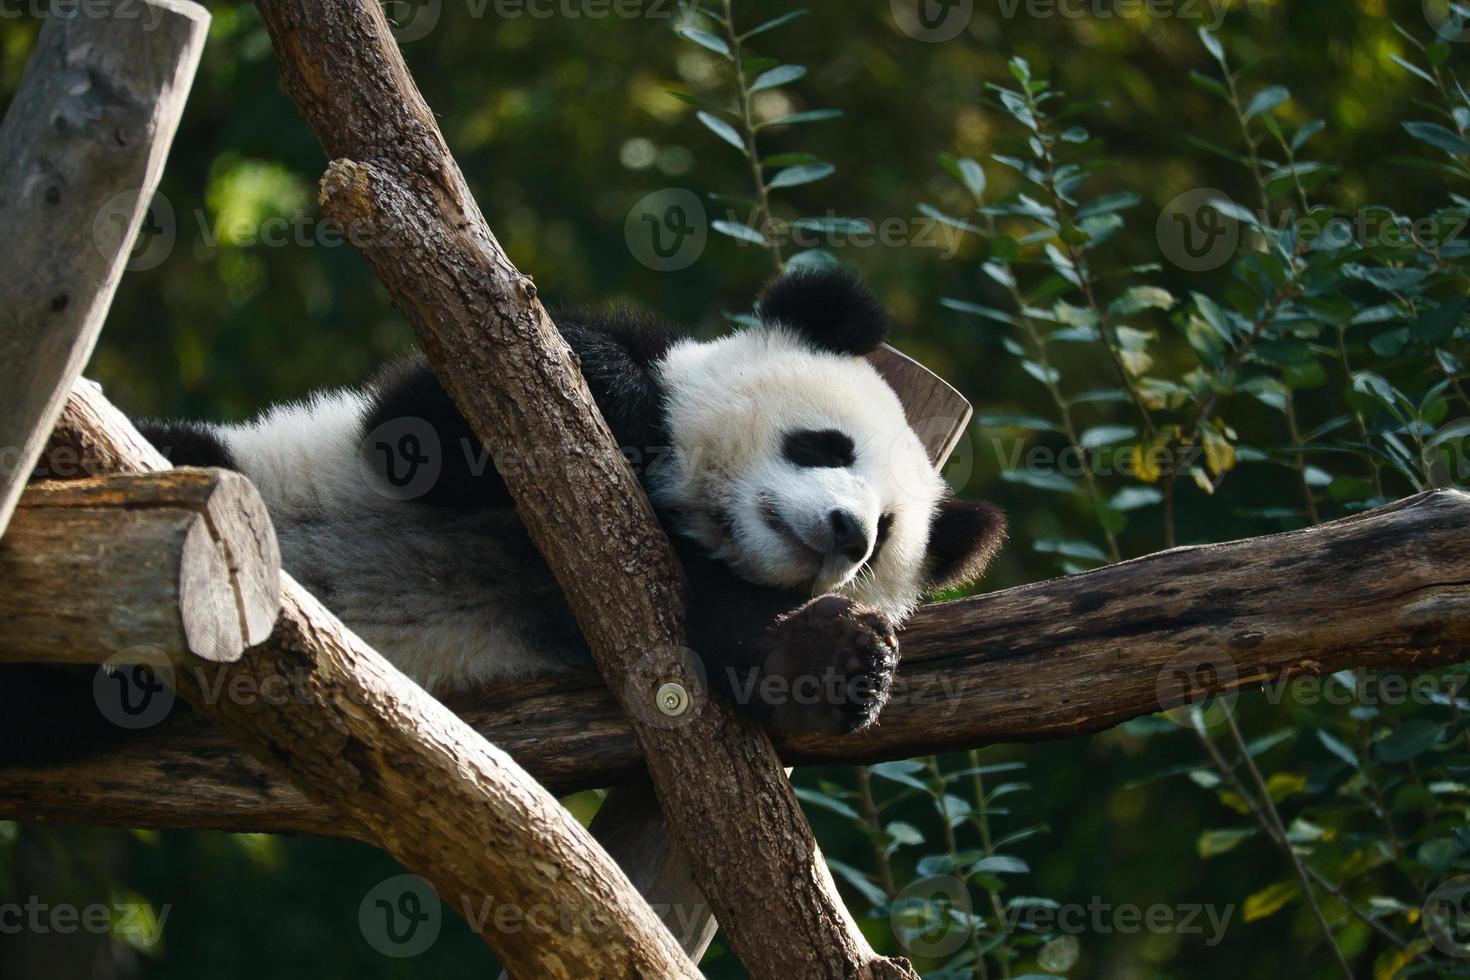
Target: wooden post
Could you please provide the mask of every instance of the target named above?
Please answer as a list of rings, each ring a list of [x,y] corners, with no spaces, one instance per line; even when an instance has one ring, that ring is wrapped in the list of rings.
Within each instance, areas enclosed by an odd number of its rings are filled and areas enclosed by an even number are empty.
[[[0,536],[61,409],[91,351],[156,188],[196,70],[210,19],[204,8],[187,0],[92,0],[47,19],[19,89],[0,129],[0,226],[7,236],[5,270],[0,279]]]
[[[280,553],[263,502],[252,485],[237,473],[215,470],[179,470],[163,474],[35,484],[23,495],[6,536],[0,542],[0,662],[100,663],[131,650],[183,664],[195,657],[218,662],[237,661],[246,647],[266,640],[276,622],[280,598]]]

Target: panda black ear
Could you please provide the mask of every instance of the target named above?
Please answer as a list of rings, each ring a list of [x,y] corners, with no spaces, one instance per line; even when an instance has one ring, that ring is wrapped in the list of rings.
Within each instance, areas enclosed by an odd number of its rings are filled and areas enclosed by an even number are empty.
[[[863,357],[882,344],[889,330],[888,314],[876,297],[865,287],[854,273],[841,269],[804,269],[788,273],[772,281],[766,288],[758,303],[757,311],[761,321],[770,326],[780,325],[797,332],[820,350]]]
[[[925,569],[927,587],[932,593],[968,586],[982,575],[998,551],[1005,538],[1006,524],[1004,513],[994,505],[984,502],[947,499],[941,503],[932,520]]]

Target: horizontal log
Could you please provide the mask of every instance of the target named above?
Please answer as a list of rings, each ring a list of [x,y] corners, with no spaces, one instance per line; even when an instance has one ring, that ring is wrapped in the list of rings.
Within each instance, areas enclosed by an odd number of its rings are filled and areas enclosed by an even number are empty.
[[[228,663],[268,637],[279,612],[281,562],[275,536],[259,493],[242,475],[224,470],[178,470],[167,473],[33,484],[27,489],[0,544],[0,661],[16,663],[101,663],[131,654],[142,662],[161,656],[180,666],[193,659]]]
[[[786,764],[873,762],[986,744],[1058,738],[1093,732],[1197,698],[1292,677],[1368,667],[1411,672],[1470,659],[1470,495],[1442,489],[1310,530],[1222,544],[1182,548],[1079,575],[922,609],[905,631],[898,688],[877,729],[859,736],[799,739],[777,744]],[[306,803],[207,726],[186,721],[82,762],[52,770],[0,770],[0,817],[150,826],[202,826],[239,830],[339,833],[331,812]],[[462,717],[556,793],[617,784],[639,773],[641,761],[632,733],[598,678],[584,674],[532,682],[449,702]]]

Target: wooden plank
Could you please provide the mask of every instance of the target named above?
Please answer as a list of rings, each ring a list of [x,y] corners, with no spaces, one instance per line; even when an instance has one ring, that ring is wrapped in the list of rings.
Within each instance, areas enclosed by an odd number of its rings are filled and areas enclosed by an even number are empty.
[[[200,58],[210,17],[204,8],[187,0],[89,0],[84,10],[48,18],[0,132],[0,225],[7,234],[4,277],[0,277],[0,536],[73,385],[92,350],[139,229],[154,194]]]

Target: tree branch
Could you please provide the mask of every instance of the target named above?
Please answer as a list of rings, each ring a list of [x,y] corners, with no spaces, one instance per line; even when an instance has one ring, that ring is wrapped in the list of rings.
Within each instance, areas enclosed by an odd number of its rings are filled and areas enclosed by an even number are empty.
[[[1278,697],[1284,680],[1370,667],[1409,673],[1470,659],[1470,555],[1463,546],[1470,523],[1470,495],[1446,490],[1423,494],[1360,516],[1289,534],[1175,550],[1104,569],[971,599],[925,607],[906,628],[896,693],[877,729],[858,737],[810,738],[778,745],[786,764],[872,762],[995,743],[1058,738],[1084,734],[1222,691],[1268,686]],[[49,770],[10,770],[0,773],[0,816],[141,826],[191,826],[341,834],[330,810],[306,802],[198,718],[179,718],[83,762]],[[450,703],[462,717],[556,793],[624,783],[641,772],[641,752],[621,711],[599,678],[578,674],[490,690]],[[64,423],[97,414],[68,407],[58,434],[70,454],[109,460],[108,450]]]
[[[203,718],[194,720],[247,747],[253,759],[231,743],[232,769],[255,772],[266,795],[302,806],[305,799],[331,801],[333,832],[379,846],[426,879],[439,895],[470,922],[516,976],[565,978],[662,976],[693,978],[699,974],[632,884],[578,822],[502,751],[486,743],[451,712],[364,644],[288,575],[281,574],[281,616],[268,641],[232,664],[173,664],[167,680]],[[88,382],[80,383],[63,412],[44,466],[51,476],[99,475],[103,468],[131,474],[168,470],[170,466]],[[511,908],[525,918],[538,909],[553,909],[552,923],[571,923],[571,929],[502,928],[490,909]],[[97,787],[75,786],[66,791],[81,805]],[[186,770],[176,770],[169,781],[179,790],[191,783]],[[321,814],[322,805],[306,805],[305,812]]]
[[[277,51],[285,87],[332,160],[320,190],[323,213],[344,227],[409,320],[436,373],[495,461],[532,539],[560,583],[598,667],[633,728],[666,816],[732,946],[754,977],[915,976],[907,967],[875,955],[836,894],[836,889],[771,744],[757,726],[701,690],[684,644],[680,569],[649,504],[529,280],[516,270],[496,241],[405,66],[377,0],[256,0]],[[655,701],[670,683],[689,694],[687,710],[669,719]]]

